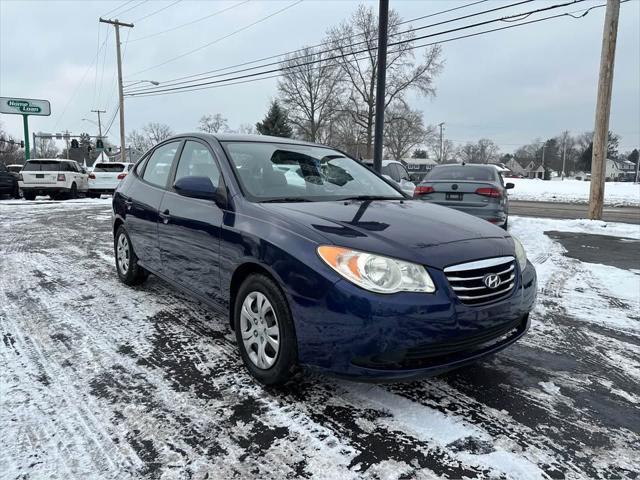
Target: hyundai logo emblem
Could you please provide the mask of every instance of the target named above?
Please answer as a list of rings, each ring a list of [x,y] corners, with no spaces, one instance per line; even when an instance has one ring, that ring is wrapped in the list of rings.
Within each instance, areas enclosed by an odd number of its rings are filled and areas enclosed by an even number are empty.
[[[501,281],[500,277],[496,274],[495,273],[491,273],[484,276],[483,281],[486,287],[491,289],[495,289],[499,287],[501,283]]]

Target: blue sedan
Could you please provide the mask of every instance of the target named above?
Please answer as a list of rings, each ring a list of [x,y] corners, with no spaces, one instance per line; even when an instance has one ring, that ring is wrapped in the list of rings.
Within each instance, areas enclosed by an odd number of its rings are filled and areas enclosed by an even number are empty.
[[[150,273],[185,291],[227,318],[236,336],[240,354],[248,371],[262,384],[282,384],[303,367],[359,380],[382,381],[407,380],[435,375],[472,362],[503,349],[525,334],[536,295],[536,273],[519,241],[501,229],[470,215],[409,198],[390,182],[340,151],[306,142],[263,136],[187,134],[169,138],[148,151],[117,189],[113,199],[113,234],[118,277],[127,285],[141,284]]]

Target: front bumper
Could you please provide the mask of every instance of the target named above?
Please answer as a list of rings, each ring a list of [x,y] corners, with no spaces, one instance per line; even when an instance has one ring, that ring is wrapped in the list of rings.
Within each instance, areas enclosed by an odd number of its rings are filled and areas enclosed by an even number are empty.
[[[441,271],[429,271],[439,289],[433,294],[406,293],[382,295],[365,291],[345,281],[338,281],[328,293],[322,306],[308,304],[300,299],[293,299],[292,310],[296,325],[300,363],[309,368],[360,381],[394,381],[411,380],[433,376],[478,360],[506,348],[524,335],[529,326],[529,313],[535,303],[537,284],[535,269],[529,263],[509,296],[501,300],[481,305],[465,305],[454,295]]]

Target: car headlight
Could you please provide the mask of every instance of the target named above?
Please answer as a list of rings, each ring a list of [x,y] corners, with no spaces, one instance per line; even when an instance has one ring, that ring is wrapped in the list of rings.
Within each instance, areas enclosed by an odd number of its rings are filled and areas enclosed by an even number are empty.
[[[527,258],[525,250],[520,241],[516,237],[512,237],[513,241],[514,241],[515,247],[516,258],[520,267],[521,272],[522,270],[523,272],[527,264]]]
[[[318,247],[317,251],[320,257],[331,267],[344,278],[362,288],[373,292],[390,294],[403,291],[431,293],[435,291],[435,286],[427,271],[423,266],[374,254],[357,251],[341,247],[327,245]]]

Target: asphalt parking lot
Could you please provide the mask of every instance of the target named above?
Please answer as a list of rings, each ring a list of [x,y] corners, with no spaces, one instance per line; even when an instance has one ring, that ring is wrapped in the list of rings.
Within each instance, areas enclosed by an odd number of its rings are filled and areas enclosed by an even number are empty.
[[[265,389],[253,382],[242,366],[227,322],[153,277],[135,290],[118,282],[113,264],[109,200],[80,200],[71,202],[0,202],[0,466],[0,478],[58,479],[350,478],[639,478],[640,439],[640,305],[633,302],[634,292],[616,292],[616,285],[631,285],[640,272],[621,265],[590,266],[577,255],[565,256],[556,227],[549,235],[528,236],[539,220],[513,217],[511,230],[521,238],[540,274],[540,291],[530,330],[523,340],[498,355],[479,364],[427,381],[392,385],[363,385],[312,374],[282,390]],[[624,281],[599,282],[598,272],[606,268]],[[618,249],[637,248],[637,242],[618,240]],[[603,241],[583,234],[580,246]]]

